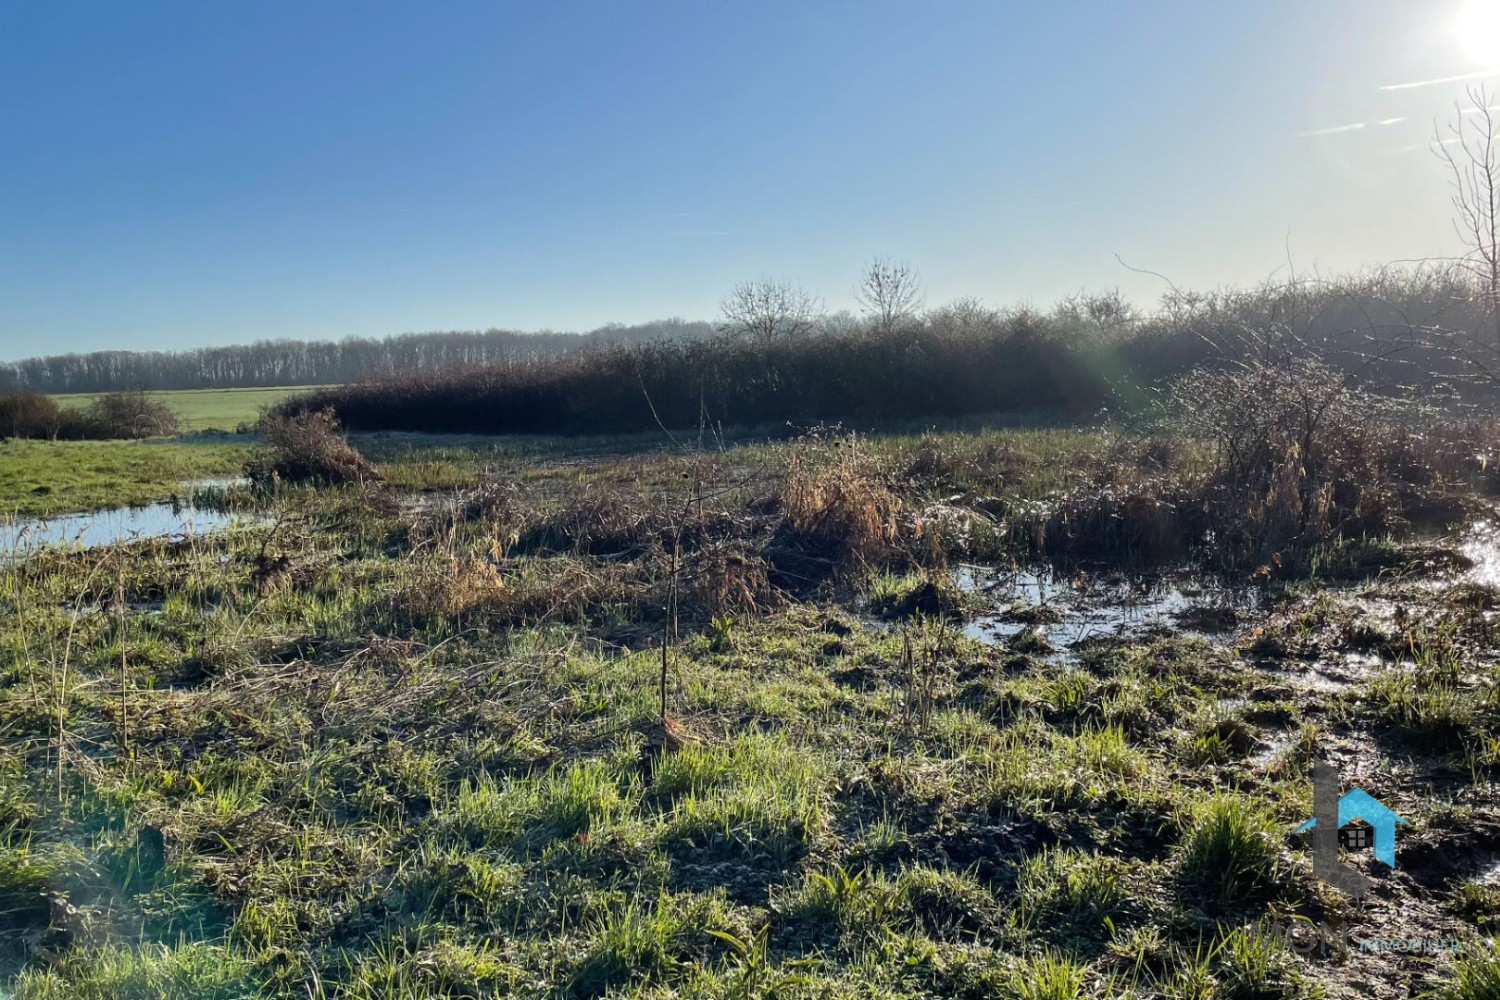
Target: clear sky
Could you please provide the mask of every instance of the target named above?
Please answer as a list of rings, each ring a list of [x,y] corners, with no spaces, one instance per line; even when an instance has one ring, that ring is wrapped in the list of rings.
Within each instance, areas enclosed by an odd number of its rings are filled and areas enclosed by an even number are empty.
[[[919,266],[932,304],[963,295],[1044,305],[1069,292],[1118,286],[1140,302],[1156,298],[1161,281],[1122,269],[1115,254],[1191,288],[1258,281],[1286,263],[1335,270],[1456,251],[1444,172],[1427,147],[1436,118],[1450,117],[1464,81],[1423,82],[1484,72],[1500,64],[1500,0],[1287,0],[1096,3],[778,0],[757,3],[275,2],[0,0],[0,357],[107,348],[172,348],[273,337],[317,338],[486,327],[575,329],[668,316],[709,319],[734,281],[768,274],[798,281],[843,308],[863,260],[884,253]]]

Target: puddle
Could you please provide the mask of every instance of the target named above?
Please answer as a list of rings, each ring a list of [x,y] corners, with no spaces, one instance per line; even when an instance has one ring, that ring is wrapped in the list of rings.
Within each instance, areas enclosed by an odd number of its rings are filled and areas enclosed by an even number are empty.
[[[1273,765],[1292,744],[1293,734],[1285,730],[1271,730],[1263,741],[1259,749],[1247,759],[1252,770],[1263,772],[1269,771]]]
[[[1332,659],[1320,659],[1309,662],[1290,660],[1278,661],[1276,666],[1256,664],[1257,668],[1269,676],[1278,678],[1300,689],[1328,694],[1339,694],[1354,684],[1367,679],[1386,665],[1378,656],[1358,653],[1349,653]]]
[[[1473,564],[1461,575],[1461,581],[1483,586],[1500,588],[1500,528],[1490,521],[1475,521],[1467,530],[1457,550]]]
[[[128,507],[42,518],[23,519],[0,523],[0,559],[21,558],[43,547],[58,546],[88,549],[99,546],[150,538],[180,539],[218,531],[236,522],[244,523],[246,519],[241,515],[209,510],[197,510],[170,503],[158,503],[140,507]]]
[[[1127,577],[1116,573],[1064,575],[1047,569],[1009,570],[964,566],[956,572],[956,583],[964,590],[983,594],[1003,610],[974,619],[965,629],[965,635],[992,644],[1006,643],[1029,631],[1055,649],[1065,650],[1089,639],[1126,637],[1159,627],[1201,636],[1231,632],[1241,612],[1255,607],[1259,595],[1253,590],[1234,590],[1189,577]]]
[[[46,547],[91,548],[145,539],[167,538],[180,540],[221,530],[237,523],[253,523],[261,518],[226,511],[221,501],[226,492],[249,485],[247,476],[191,478],[178,483],[178,490],[171,500],[134,507],[121,507],[35,518],[0,519],[0,560],[14,559]]]

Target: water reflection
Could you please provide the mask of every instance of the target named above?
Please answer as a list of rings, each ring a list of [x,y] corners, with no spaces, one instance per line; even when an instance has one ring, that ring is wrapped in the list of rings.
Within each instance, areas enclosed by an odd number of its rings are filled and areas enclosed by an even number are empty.
[[[1477,585],[1500,588],[1500,530],[1491,521],[1477,521],[1471,525],[1459,547],[1459,552],[1473,564],[1464,574],[1464,580]]]
[[[1192,577],[1071,574],[1045,569],[1000,569],[966,566],[957,572],[957,583],[965,590],[981,592],[1003,610],[970,621],[964,630],[966,635],[984,642],[1005,643],[1029,631],[1052,647],[1065,650],[1090,639],[1136,634],[1157,627],[1209,635],[1233,628],[1241,612],[1257,605],[1260,595],[1253,589],[1233,589]]]
[[[125,507],[42,518],[20,519],[0,524],[0,558],[23,556],[47,546],[89,548],[140,539],[155,538],[181,539],[220,530],[244,518],[228,512],[192,508],[172,503],[158,503],[139,507]]]

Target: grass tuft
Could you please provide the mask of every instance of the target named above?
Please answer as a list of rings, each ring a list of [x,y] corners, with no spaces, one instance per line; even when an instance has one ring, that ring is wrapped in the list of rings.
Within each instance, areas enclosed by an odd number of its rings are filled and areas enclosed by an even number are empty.
[[[1205,901],[1236,905],[1264,899],[1275,890],[1281,875],[1276,823],[1259,807],[1244,797],[1221,793],[1203,802],[1185,818],[1186,832],[1179,846],[1179,863],[1184,885]]]

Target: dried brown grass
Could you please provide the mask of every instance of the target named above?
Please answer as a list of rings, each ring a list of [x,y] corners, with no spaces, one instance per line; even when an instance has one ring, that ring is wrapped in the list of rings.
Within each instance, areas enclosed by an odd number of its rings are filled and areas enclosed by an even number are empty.
[[[858,438],[853,434],[811,439],[806,447],[793,453],[779,501],[791,538],[809,554],[825,559],[843,570],[868,570],[906,560],[905,548],[896,544],[901,534],[899,520],[903,505],[901,498],[884,482],[873,459],[861,452]]]
[[[784,603],[784,596],[770,583],[770,565],[764,557],[744,543],[731,541],[713,544],[695,554],[687,568],[693,598],[707,615],[716,616],[725,614],[742,615],[760,613],[779,607]]]
[[[341,435],[338,421],[331,409],[291,414],[269,413],[259,427],[269,452],[267,456],[251,462],[246,469],[248,477],[258,486],[267,487],[279,482],[299,483],[308,482],[331,485],[384,483],[383,476]]]

